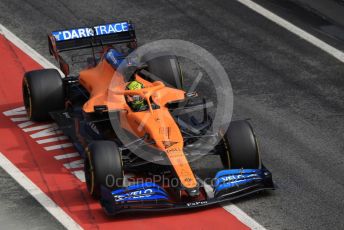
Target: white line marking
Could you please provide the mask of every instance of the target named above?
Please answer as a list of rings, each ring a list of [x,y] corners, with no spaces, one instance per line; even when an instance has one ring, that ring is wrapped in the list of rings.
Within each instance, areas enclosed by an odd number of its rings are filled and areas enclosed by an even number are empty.
[[[252,218],[249,216],[237,206],[231,203],[227,205],[221,205],[225,210],[234,216],[251,229],[256,230],[266,230],[266,228],[265,228]],[[202,180],[204,188],[205,189],[207,194],[214,194],[212,186]]]
[[[47,128],[35,133],[31,134],[30,137],[34,139],[41,138],[54,135],[62,134],[63,132],[60,130],[59,130],[57,125],[55,124],[53,125],[50,126],[52,127]]]
[[[0,29],[7,39],[9,40],[19,48],[23,50],[27,55],[32,57],[35,61],[45,68],[53,68],[58,69],[52,63],[47,60],[41,55],[35,51],[25,43],[7,29],[0,23]],[[239,219],[243,223],[252,229],[266,229],[259,224],[240,209],[232,204],[223,208]],[[65,213],[66,217],[62,218],[64,216],[57,213],[49,211],[48,209],[52,209],[53,205],[46,206],[40,202],[50,213],[62,223],[63,221],[72,219]],[[78,171],[71,172],[77,176],[84,177],[80,174],[84,171],[78,169]],[[22,175],[27,179],[28,183],[30,183],[35,186],[24,174]],[[45,196],[47,199],[51,199],[45,195],[40,189],[39,191],[43,194],[41,198]],[[63,211],[63,210],[54,203],[56,208]],[[2,158],[3,158],[11,164],[2,154]],[[72,220],[78,228],[82,228],[78,225]],[[13,164],[12,166],[13,168],[18,170]],[[26,114],[24,109],[24,112],[19,114]],[[6,172],[7,170],[3,167]],[[26,189],[28,188],[22,186]],[[1,161],[0,164],[2,166]],[[16,112],[18,111],[13,111]]]
[[[83,170],[79,170],[75,171],[70,172],[75,175],[81,182],[85,182],[85,175]]]
[[[57,160],[61,160],[75,157],[80,157],[80,154],[76,152],[72,153],[71,153],[60,155],[55,156],[53,157]]]
[[[29,119],[26,117],[19,117],[15,118],[11,118],[10,117],[11,121],[16,122],[28,121]]]
[[[18,108],[12,109],[8,111],[3,112],[4,115],[7,116],[25,115],[26,116],[27,114],[24,106]],[[1,23],[0,25],[0,32],[1,30]]]
[[[50,146],[44,147],[45,150],[50,151],[55,150],[62,149],[70,147],[74,146],[73,145],[72,143],[64,143],[66,144],[61,144]]]
[[[83,168],[84,166],[84,159],[81,159],[77,160],[70,162],[64,164],[64,167],[67,169],[72,169]]]
[[[344,54],[343,52],[328,44],[318,38],[307,32],[298,27],[261,6],[259,4],[255,3],[250,0],[236,0],[246,6],[257,13],[270,20],[274,22],[280,26],[286,29],[290,32],[298,36],[339,60],[339,61],[344,62]],[[223,205],[223,208],[238,218],[242,222],[246,224],[249,227],[253,229],[263,229],[265,228],[250,217],[238,207],[232,204],[227,205]]]
[[[222,205],[223,208],[230,213],[240,220],[243,223],[251,229],[254,230],[266,230],[266,228],[261,225],[256,221],[245,213],[245,212],[235,205],[234,204],[231,204],[227,205]]]
[[[250,0],[237,0],[237,1],[266,18],[272,21],[291,32],[292,33],[302,38],[327,53],[331,55],[337,59],[342,62],[344,62],[344,54],[343,52],[328,44],[316,37],[291,23],[275,14],[274,13],[255,3]]]
[[[23,129],[24,128],[32,125],[35,124],[34,122],[30,121],[26,121],[26,122],[18,124],[18,127]]]
[[[52,123],[52,124],[43,125],[35,126],[28,128],[23,129],[24,132],[30,132],[40,130],[49,128],[53,127],[57,127],[56,124]]]
[[[43,144],[53,142],[55,142],[68,139],[68,137],[66,136],[60,136],[56,137],[50,138],[38,140],[37,143],[39,144]]]
[[[82,229],[80,225],[78,224],[50,198],[28,178],[0,152],[0,166],[13,178],[27,191],[53,216],[67,229]]]

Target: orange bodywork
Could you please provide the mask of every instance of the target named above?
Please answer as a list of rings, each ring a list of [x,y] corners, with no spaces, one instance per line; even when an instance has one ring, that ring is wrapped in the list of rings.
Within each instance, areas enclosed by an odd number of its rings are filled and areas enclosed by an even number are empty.
[[[124,77],[111,66],[107,61],[102,59],[96,67],[81,71],[79,82],[90,94],[89,100],[84,104],[83,108],[84,112],[89,113],[94,112],[94,106],[107,106],[108,111],[120,111],[120,126],[138,137],[148,134],[151,140],[155,142],[154,147],[164,151],[169,159],[175,171],[184,187],[191,189],[197,187],[197,182],[193,172],[183,151],[184,143],[182,135],[178,126],[166,106],[168,102],[184,100],[185,92],[181,90],[167,87],[160,81],[152,82],[147,81],[135,74],[135,79],[143,84],[145,88],[138,90],[127,90],[126,86],[128,83],[124,81]],[[139,95],[148,102],[149,109],[144,111],[136,112],[132,110],[126,101],[125,95]],[[151,101],[160,107],[157,109],[152,109]]]

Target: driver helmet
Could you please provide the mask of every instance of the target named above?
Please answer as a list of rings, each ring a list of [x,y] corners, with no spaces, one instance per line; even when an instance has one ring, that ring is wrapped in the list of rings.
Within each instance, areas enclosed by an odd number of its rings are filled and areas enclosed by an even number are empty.
[[[140,95],[135,95],[131,96],[131,106],[133,109],[138,111],[145,107],[144,100]],[[144,88],[143,84],[135,80],[133,81],[132,81],[127,85],[127,89],[130,90],[136,90]]]

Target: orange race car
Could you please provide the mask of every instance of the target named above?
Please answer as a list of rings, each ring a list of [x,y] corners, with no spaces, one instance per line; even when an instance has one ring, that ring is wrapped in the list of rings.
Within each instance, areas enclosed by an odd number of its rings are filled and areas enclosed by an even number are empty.
[[[141,210],[163,210],[204,206],[236,198],[259,191],[274,188],[270,172],[262,165],[255,136],[248,121],[233,121],[226,132],[209,135],[207,131],[211,125],[211,120],[204,105],[205,101],[189,103],[198,97],[196,92],[186,93],[182,87],[183,79],[177,56],[168,55],[138,62],[128,57],[137,47],[134,25],[129,21],[124,21],[96,26],[57,31],[51,33],[48,37],[50,53],[56,58],[65,77],[62,77],[57,69],[36,70],[25,73],[23,81],[23,99],[29,118],[35,121],[55,120],[59,127],[72,141],[74,145],[84,159],[86,184],[89,192],[94,198],[99,199],[106,213],[111,215],[126,211]],[[193,156],[201,156],[216,153],[222,161],[223,169],[214,174],[209,173],[210,180],[208,182],[196,174],[190,163]],[[70,73],[68,64],[60,54],[64,51],[72,51],[92,48],[92,57],[87,59],[87,67],[83,69],[75,77]],[[186,126],[182,116],[186,116],[184,112],[196,108],[203,108],[204,118],[203,122],[191,122]],[[202,152],[203,147],[193,148],[202,135],[207,139],[219,137],[220,141],[209,151]],[[123,71],[119,71],[121,65],[125,67]],[[94,50],[100,48],[99,52]]]

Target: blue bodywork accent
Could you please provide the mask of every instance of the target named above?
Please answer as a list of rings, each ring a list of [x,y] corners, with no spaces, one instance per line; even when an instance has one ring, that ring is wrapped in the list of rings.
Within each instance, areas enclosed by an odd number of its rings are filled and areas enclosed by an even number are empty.
[[[91,28],[87,27],[71,29],[59,31],[55,31],[51,33],[55,38],[57,42],[70,40],[83,38],[95,36],[106,35],[129,31],[129,30],[133,30],[133,25],[128,22],[120,22],[116,23],[113,23],[95,26]]]
[[[231,170],[223,170],[217,173],[215,177],[215,181],[214,186],[215,194],[217,194],[222,191],[229,189],[235,188],[242,187],[246,185],[248,186],[252,184],[258,183],[264,181],[266,176],[271,174],[265,169],[235,169]]]
[[[128,186],[128,187],[122,189],[118,189],[111,192],[116,203],[117,202],[121,202],[119,203],[130,201],[153,201],[151,200],[158,201],[164,201],[169,200],[169,198],[166,192],[163,188],[156,184],[151,182],[147,182],[145,183],[137,184]]]
[[[105,58],[109,64],[111,64],[113,68],[117,69],[119,67],[123,60],[125,60],[125,56],[121,53],[117,51],[114,49],[109,49],[105,55]]]
[[[196,200],[193,198],[182,199],[176,200],[176,198],[172,192],[171,198],[164,188],[152,182],[141,183],[118,189],[112,191],[102,186],[101,191],[101,197],[100,202],[105,212],[109,215],[115,215],[123,212],[136,211],[156,211],[191,208],[213,205],[221,202],[236,199],[243,196],[264,190],[274,189],[271,174],[264,166],[262,169],[246,169],[222,170],[216,174],[214,190],[214,198],[207,197],[201,200]]]

